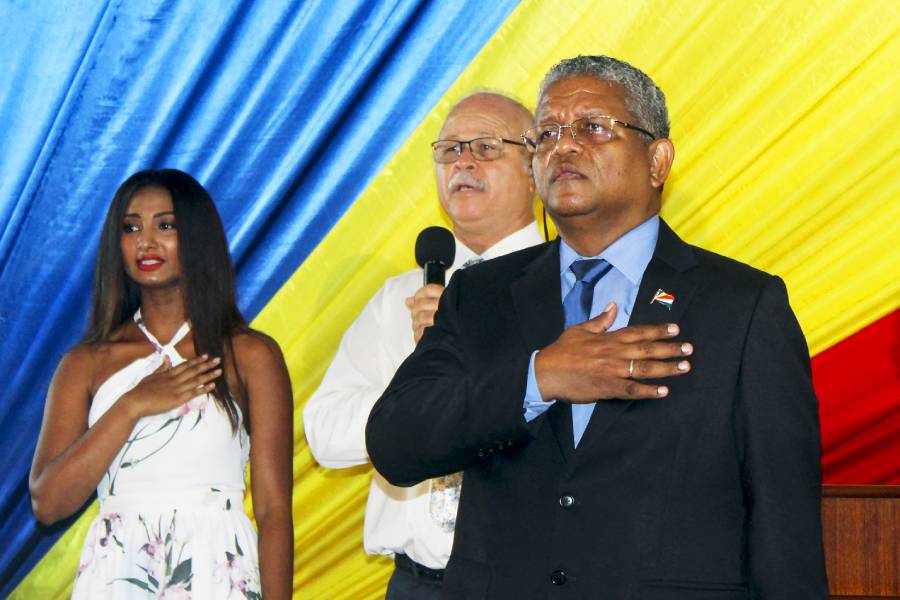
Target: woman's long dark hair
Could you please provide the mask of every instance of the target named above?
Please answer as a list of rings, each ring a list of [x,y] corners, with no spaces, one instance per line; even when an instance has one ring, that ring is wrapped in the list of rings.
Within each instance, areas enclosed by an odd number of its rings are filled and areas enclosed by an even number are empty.
[[[107,341],[114,332],[130,319],[140,306],[140,288],[125,272],[120,243],[126,211],[134,195],[143,188],[155,187],[167,190],[171,196],[174,209],[185,311],[190,324],[196,354],[222,357],[224,369],[234,368],[241,394],[246,394],[233,352],[232,337],[238,333],[251,331],[236,305],[235,278],[223,225],[211,197],[201,184],[188,174],[174,169],[140,171],[129,177],[118,189],[109,208],[102,230],[95,270],[92,308],[89,326],[84,341],[91,344]],[[234,431],[238,428],[239,414],[225,376],[217,379],[213,396],[228,416]]]

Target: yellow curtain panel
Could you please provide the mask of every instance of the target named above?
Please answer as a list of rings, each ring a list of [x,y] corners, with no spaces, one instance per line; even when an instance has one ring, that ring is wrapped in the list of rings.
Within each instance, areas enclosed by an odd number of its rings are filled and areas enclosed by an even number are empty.
[[[362,553],[362,519],[371,472],[366,467],[334,472],[316,466],[306,445],[300,418],[304,403],[317,386],[347,326],[387,277],[412,268],[414,239],[423,226],[448,223],[439,211],[429,148],[453,102],[476,88],[506,91],[533,108],[540,79],[559,60],[579,54],[608,54],[628,61],[649,73],[667,94],[677,158],[664,197],[663,215],[683,239],[783,276],[814,355],[900,307],[900,199],[900,3],[893,1],[694,1],[527,0],[517,8],[368,188],[253,323],[279,340],[289,364],[295,399],[295,480],[294,505],[296,556],[295,599],[362,599],[382,598],[392,562]],[[66,598],[91,510],[72,527],[13,594],[13,598]]]

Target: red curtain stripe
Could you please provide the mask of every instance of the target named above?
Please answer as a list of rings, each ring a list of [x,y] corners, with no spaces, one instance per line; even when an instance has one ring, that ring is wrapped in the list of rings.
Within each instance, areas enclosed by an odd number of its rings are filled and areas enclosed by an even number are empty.
[[[823,481],[827,483],[871,484],[900,484],[900,310],[896,310],[814,357],[812,361],[814,385],[819,398],[823,448]]]

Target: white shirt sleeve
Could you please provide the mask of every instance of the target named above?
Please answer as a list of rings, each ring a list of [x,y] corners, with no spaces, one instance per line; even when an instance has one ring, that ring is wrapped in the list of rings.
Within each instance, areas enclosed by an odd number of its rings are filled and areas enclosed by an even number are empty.
[[[321,383],[303,408],[303,421],[308,444],[317,463],[328,468],[346,468],[370,462],[365,445],[365,427],[372,408],[390,382],[400,365],[414,349],[411,315],[404,301],[423,285],[422,269],[416,269],[389,279],[368,303],[344,335],[336,354]],[[543,241],[533,221],[486,251],[483,256],[487,259],[537,244]],[[457,265],[475,254],[458,241],[455,264],[447,273],[448,282]]]
[[[389,280],[370,301],[345,333],[335,356],[318,388],[309,399],[303,410],[304,429],[311,452],[319,464],[328,468],[344,468],[369,463],[365,443],[365,428],[370,411],[387,386],[399,365],[414,347],[410,313],[404,303],[405,298],[415,292],[417,280],[421,286],[421,274],[413,272]]]

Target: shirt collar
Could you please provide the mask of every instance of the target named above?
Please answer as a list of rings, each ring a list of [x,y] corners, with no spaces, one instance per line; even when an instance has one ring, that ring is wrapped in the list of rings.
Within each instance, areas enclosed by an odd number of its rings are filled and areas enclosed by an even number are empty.
[[[589,257],[583,257],[564,241],[560,239],[560,274],[564,274],[575,260],[586,258],[600,258],[607,261],[627,278],[633,285],[638,285],[653,255],[656,245],[659,229],[659,216],[655,215],[624,234],[598,255]]]
[[[457,268],[468,260],[478,257],[487,260],[545,242],[539,232],[535,220],[499,241],[480,255],[477,254],[466,246],[456,237],[456,252],[453,267]]]

